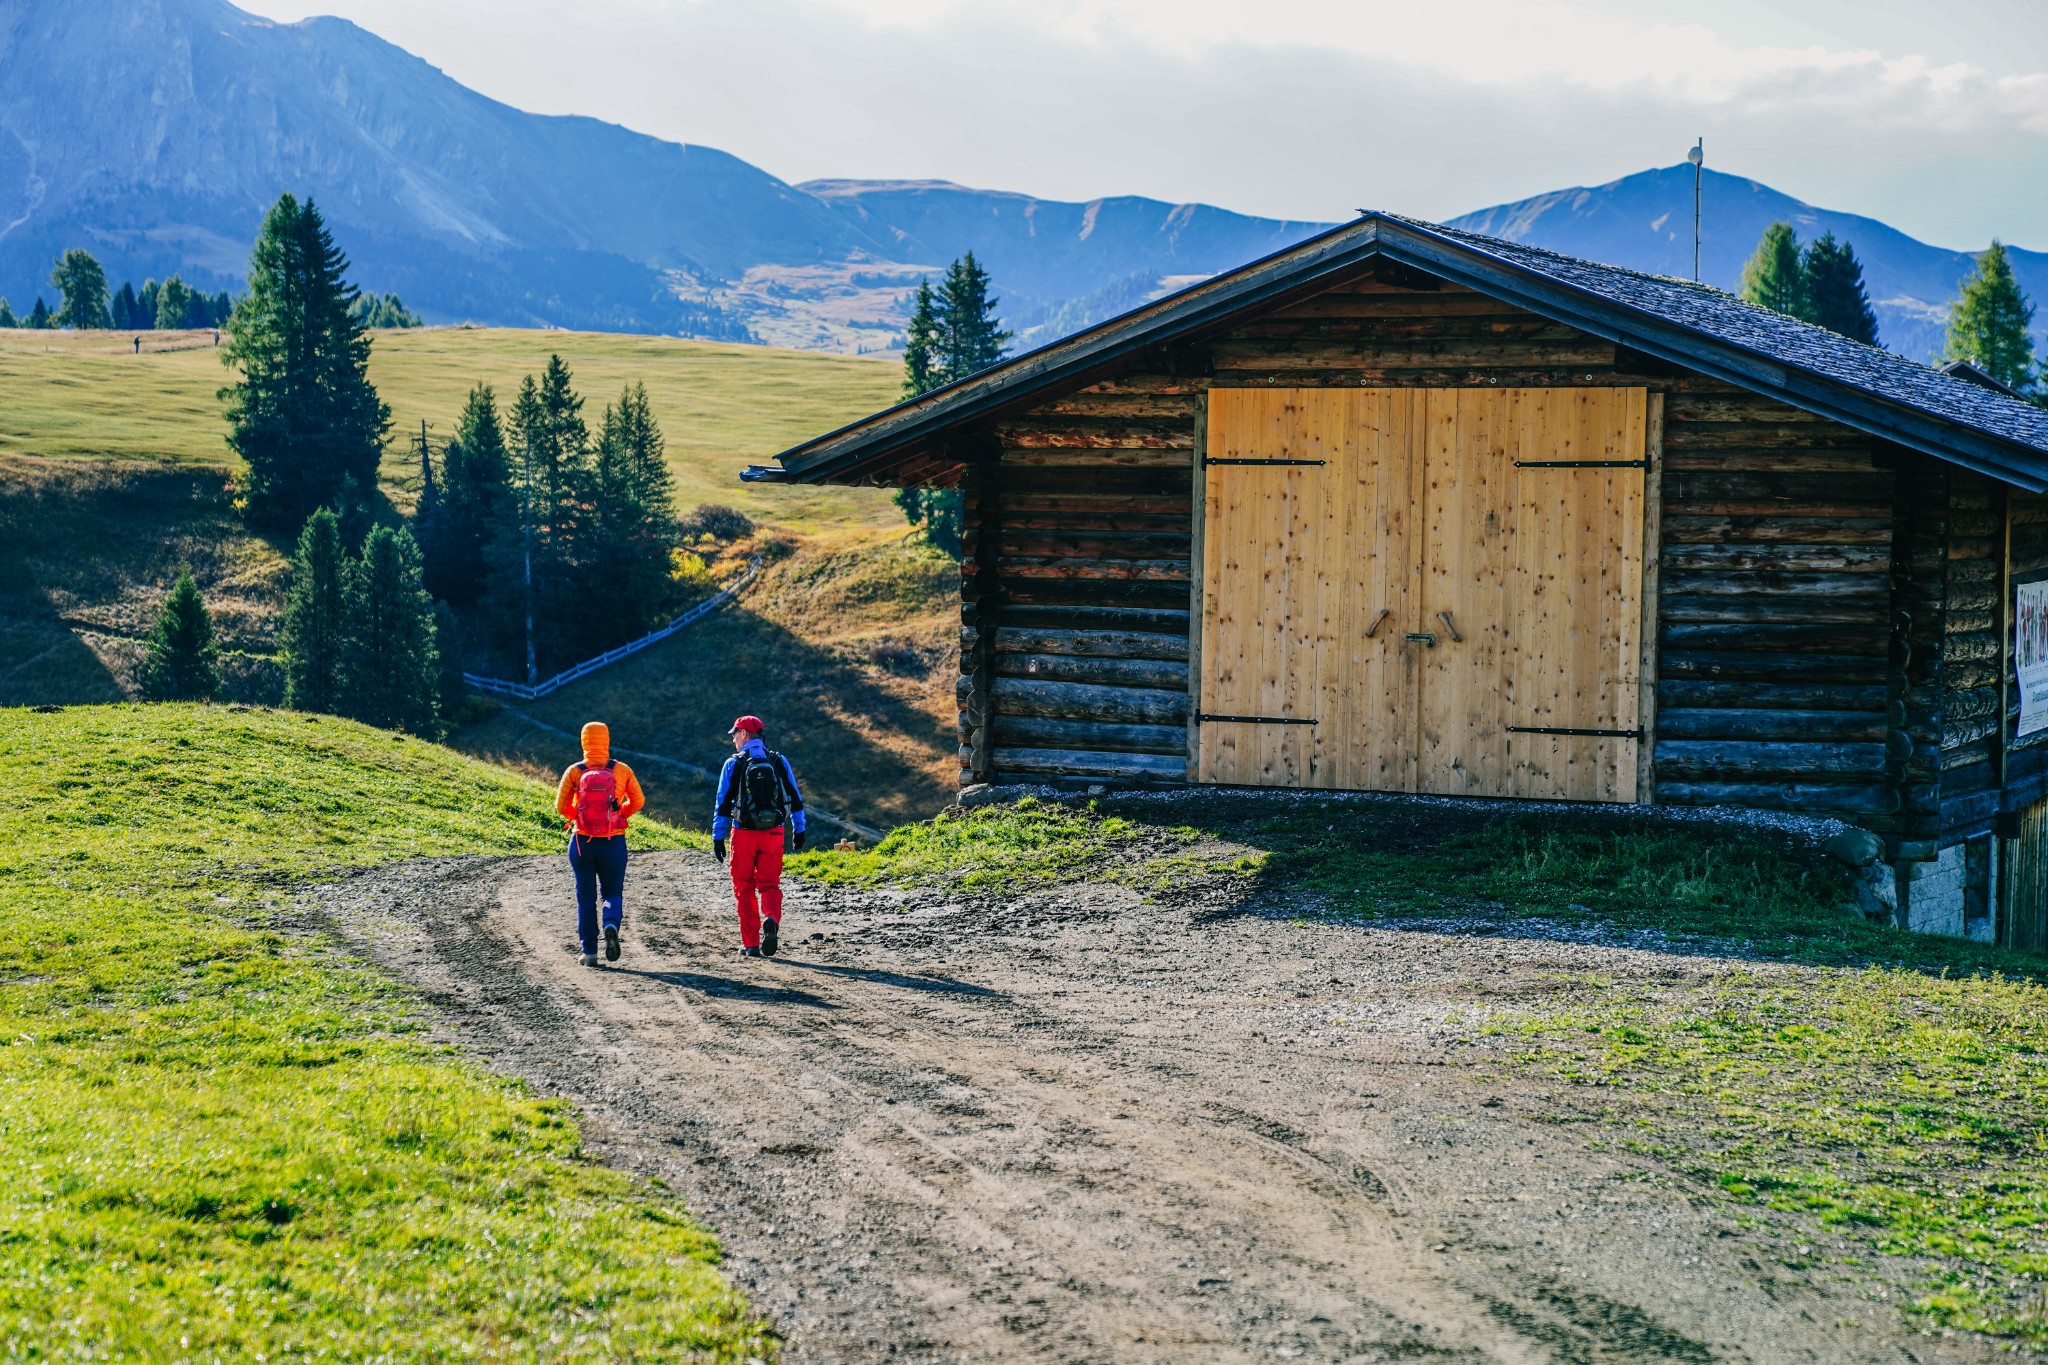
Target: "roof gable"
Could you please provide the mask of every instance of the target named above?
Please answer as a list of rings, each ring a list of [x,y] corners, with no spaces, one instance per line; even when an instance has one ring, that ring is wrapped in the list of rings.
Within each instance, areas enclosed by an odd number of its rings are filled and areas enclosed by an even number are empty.
[[[1378,212],[786,451],[774,466],[752,466],[742,477],[762,482],[887,482],[907,464],[927,461],[934,443],[954,429],[1018,410],[1056,390],[1091,382],[1142,351],[1198,338],[1243,317],[1285,306],[1380,258],[1412,267],[1636,350],[2033,491],[2048,491],[2048,410],[1744,301],[1710,286],[1599,264],[1531,247]]]

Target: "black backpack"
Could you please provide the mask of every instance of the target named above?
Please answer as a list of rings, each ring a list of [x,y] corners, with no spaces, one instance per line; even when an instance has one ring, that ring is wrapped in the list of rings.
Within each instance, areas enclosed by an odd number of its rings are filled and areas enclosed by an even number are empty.
[[[741,769],[735,776],[738,796],[735,823],[742,829],[762,831],[778,828],[786,824],[789,811],[787,796],[781,775],[782,757],[771,750],[763,757],[740,755]]]

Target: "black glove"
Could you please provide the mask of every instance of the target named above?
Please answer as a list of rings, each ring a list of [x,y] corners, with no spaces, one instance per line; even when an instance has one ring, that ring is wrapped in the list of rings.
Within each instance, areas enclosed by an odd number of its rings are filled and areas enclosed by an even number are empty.
[[[806,834],[802,831],[796,831],[792,836],[792,847],[795,852],[801,853],[805,850]]]
[[[712,845],[714,856],[717,861],[722,864],[726,861],[727,855],[726,841],[722,839],[714,839]]]

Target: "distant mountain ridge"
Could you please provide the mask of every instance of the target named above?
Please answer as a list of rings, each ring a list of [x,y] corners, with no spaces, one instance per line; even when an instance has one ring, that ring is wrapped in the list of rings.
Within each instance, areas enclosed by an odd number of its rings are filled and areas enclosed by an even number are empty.
[[[897,344],[913,284],[971,248],[992,271],[1006,322],[1030,345],[1124,311],[1177,286],[1283,248],[1329,226],[1127,196],[1074,204],[935,181],[783,180],[717,149],[663,141],[590,118],[537,116],[484,97],[351,22],[327,17],[280,25],[216,0],[0,0],[0,291],[25,312],[63,248],[82,245],[98,254],[116,281],[180,273],[202,289],[238,288],[260,216],[285,188],[317,200],[366,289],[396,292],[430,320],[668,332],[844,350],[879,350]],[[1785,217],[1807,238],[1829,227],[1856,245],[1888,345],[1926,359],[1938,351],[1942,313],[1971,261],[1865,218],[1814,208],[1751,180],[1707,173],[1705,278],[1730,289],[1766,222]],[[1691,174],[1684,165],[1493,207],[1453,220],[1456,225],[1659,273],[1690,273]],[[2014,252],[2022,281],[2037,298],[2048,292],[2048,255]]]
[[[1766,227],[1773,221],[1788,221],[1805,243],[1828,231],[1854,245],[1880,325],[1880,340],[1889,348],[1926,361],[1940,355],[1948,307],[1975,266],[1973,254],[1929,245],[1872,218],[1815,207],[1754,180],[1709,169],[1702,176],[1701,278],[1732,291]],[[1631,175],[1598,187],[1565,189],[1459,216],[1449,225],[1653,273],[1690,277],[1692,270],[1693,170],[1682,163]],[[2009,248],[2016,274],[2031,298],[2048,305],[2048,253]],[[2048,307],[2036,315],[2037,345],[2048,352]]]

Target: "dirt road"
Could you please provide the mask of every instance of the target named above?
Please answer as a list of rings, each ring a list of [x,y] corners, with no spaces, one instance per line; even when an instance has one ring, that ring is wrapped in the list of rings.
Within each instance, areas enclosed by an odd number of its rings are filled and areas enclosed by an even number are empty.
[[[1976,1361],[1992,1356],[1981,1342],[1919,1335],[1870,1289],[1779,1265],[1765,1241],[1626,1153],[1597,1151],[1586,1126],[1555,1123],[1561,1097],[1490,1059],[1468,1020],[1487,1000],[1542,989],[1555,973],[1674,978],[1711,969],[1712,960],[1538,938],[1462,936],[1297,923],[1284,912],[1147,904],[1129,889],[1088,886],[968,905],[931,894],[792,892],[783,958],[740,959],[723,873],[701,853],[637,857],[631,873],[626,958],[612,970],[577,966],[565,869],[555,860],[448,860],[383,871],[309,896],[308,912],[417,985],[447,1034],[497,1068],[581,1104],[598,1154],[667,1183],[724,1236],[731,1273],[786,1337],[789,1361],[1120,1362],[1350,1361],[1633,1362]]]

